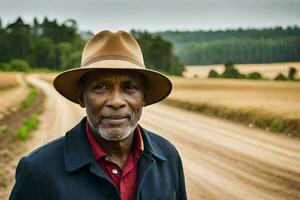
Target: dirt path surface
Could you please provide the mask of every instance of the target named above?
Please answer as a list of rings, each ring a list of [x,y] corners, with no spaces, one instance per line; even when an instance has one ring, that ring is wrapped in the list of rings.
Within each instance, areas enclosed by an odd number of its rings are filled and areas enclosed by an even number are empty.
[[[262,132],[216,119],[209,118],[198,114],[175,108],[163,105],[156,105],[145,109],[143,116],[142,123],[145,127],[158,132],[173,142],[178,149],[183,159],[188,191],[190,199],[253,199],[257,200],[278,199],[300,199],[300,141],[285,137]]]
[[[30,141],[23,143],[27,146],[24,147],[26,150],[23,155],[26,155],[34,149],[54,139],[63,135],[66,131],[74,126],[81,118],[84,114],[84,110],[77,105],[73,104],[66,100],[56,92],[52,85],[47,82],[38,79],[36,75],[30,75],[32,76],[27,76],[27,80],[30,84],[34,85],[43,90],[47,98],[45,104],[43,113],[40,117],[40,122],[38,130],[32,133],[32,137]],[[9,176],[14,177],[15,169],[20,158],[19,156],[11,163],[12,167],[10,168],[13,170],[6,172],[11,174]],[[14,183],[11,183],[7,188],[6,193],[0,196],[0,200],[7,200],[12,187]]]
[[[182,156],[186,178],[187,187],[189,199],[195,200],[202,199],[253,199],[257,200],[261,199],[265,200],[272,199],[300,199],[300,141],[282,136],[273,135],[257,130],[244,127],[220,120],[211,118],[187,111],[160,104],[145,107],[141,123],[146,128],[159,133],[170,140],[177,148]],[[84,110],[66,100],[57,93],[50,84],[40,80],[34,76],[28,77],[29,82],[43,89],[48,98],[46,104],[44,113],[41,117],[41,122],[39,130],[34,133],[34,137],[28,147],[29,151],[61,135],[79,121],[84,114]],[[19,159],[20,158],[16,158],[16,163]]]

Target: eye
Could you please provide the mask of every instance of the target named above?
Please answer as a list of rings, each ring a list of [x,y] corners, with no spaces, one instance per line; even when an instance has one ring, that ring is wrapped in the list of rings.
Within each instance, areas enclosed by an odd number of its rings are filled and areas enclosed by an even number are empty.
[[[129,84],[125,86],[125,90],[129,92],[134,92],[138,90],[138,86],[137,88],[136,86],[132,84]]]
[[[107,89],[108,91],[108,86],[104,84],[99,84],[95,85],[95,87],[93,89],[94,92],[98,93],[102,93],[106,91]]]

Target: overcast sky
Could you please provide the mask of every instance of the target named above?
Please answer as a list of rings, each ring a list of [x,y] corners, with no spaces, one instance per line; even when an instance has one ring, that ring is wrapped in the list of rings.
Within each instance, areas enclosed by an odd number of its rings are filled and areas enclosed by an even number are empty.
[[[57,18],[60,23],[69,18],[75,19],[78,23],[80,30],[90,30],[94,32],[105,29],[109,29],[115,31],[120,29],[127,30],[134,29],[154,31],[165,30],[194,30],[198,29],[211,30],[244,27],[254,27],[258,28],[265,27],[273,27],[278,25],[286,27],[288,25],[300,25],[300,0],[80,0],[82,1],[67,0],[0,0],[0,16],[3,26],[15,20],[17,16],[21,16],[26,22],[32,22],[34,16],[37,16],[41,21],[45,15],[50,19]]]

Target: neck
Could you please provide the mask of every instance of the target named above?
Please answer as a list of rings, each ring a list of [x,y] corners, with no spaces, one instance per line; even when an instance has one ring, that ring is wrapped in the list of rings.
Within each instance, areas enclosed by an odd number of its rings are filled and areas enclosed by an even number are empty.
[[[110,159],[112,163],[113,162],[116,163],[122,170],[128,157],[132,150],[133,146],[133,137],[134,133],[131,133],[128,137],[123,140],[117,141],[110,141],[106,140],[99,135],[100,134],[95,133],[95,131],[91,130],[92,133],[97,142],[101,147]]]

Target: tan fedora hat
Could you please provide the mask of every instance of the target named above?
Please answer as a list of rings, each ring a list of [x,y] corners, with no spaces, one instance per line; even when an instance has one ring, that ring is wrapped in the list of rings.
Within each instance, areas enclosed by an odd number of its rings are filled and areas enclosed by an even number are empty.
[[[166,76],[156,71],[148,69],[145,67],[141,48],[133,36],[128,33],[123,31],[119,31],[115,33],[106,30],[98,33],[89,40],[85,46],[82,55],[81,66],[76,68],[65,71],[61,73],[54,79],[53,84],[57,91],[66,98],[75,103],[79,104],[79,99],[82,92],[78,84],[81,77],[88,72],[103,70],[118,70],[135,71],[141,73],[146,77],[148,86],[145,92],[145,106],[161,101],[169,95],[172,89],[172,83]]]

